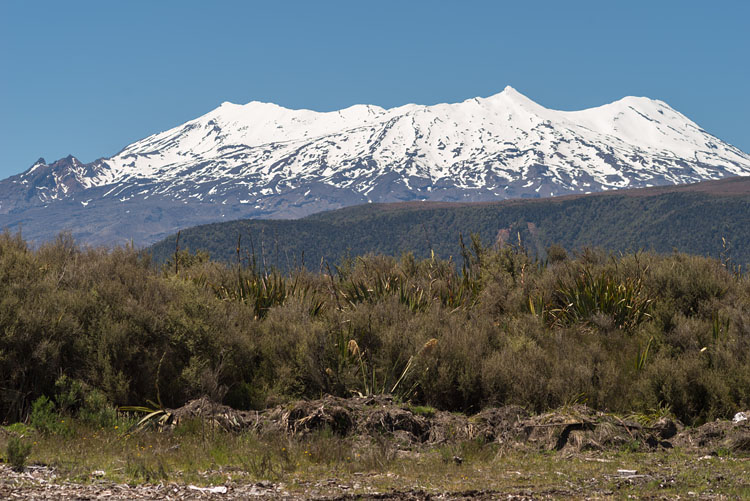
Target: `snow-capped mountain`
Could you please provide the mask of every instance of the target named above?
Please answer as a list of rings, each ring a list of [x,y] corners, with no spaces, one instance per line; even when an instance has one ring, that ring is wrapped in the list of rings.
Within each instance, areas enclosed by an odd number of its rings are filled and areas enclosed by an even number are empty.
[[[508,86],[499,94],[458,103],[424,106],[411,104],[391,109],[359,105],[332,112],[287,109],[274,104],[253,102],[243,105],[227,103],[196,119],[129,145],[116,155],[84,165],[72,156],[47,165],[42,158],[25,172],[0,182],[0,225],[20,223],[36,237],[46,238],[68,227],[81,239],[99,243],[132,239],[145,244],[181,227],[212,221],[250,217],[290,218],[357,203],[415,200],[469,201],[548,196],[699,181],[737,175],[750,175],[750,155],[714,137],[662,101],[629,96],[611,104],[580,111],[555,111],[540,106]]]

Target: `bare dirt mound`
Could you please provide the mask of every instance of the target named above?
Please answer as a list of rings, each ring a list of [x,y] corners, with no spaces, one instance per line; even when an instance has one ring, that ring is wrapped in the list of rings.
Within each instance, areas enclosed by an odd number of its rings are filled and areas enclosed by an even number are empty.
[[[183,422],[193,419],[202,419],[210,423],[228,431],[240,431],[258,426],[260,421],[260,413],[253,411],[239,411],[227,406],[212,401],[205,397],[190,401],[182,407],[167,411],[172,415],[168,421],[169,426],[174,427]]]
[[[568,407],[520,421],[517,427],[507,432],[504,438],[512,443],[545,450],[572,450],[576,451],[618,449],[627,446],[631,448],[644,449],[660,447],[671,448],[672,444],[669,440],[675,436],[681,424],[664,417],[651,426],[644,426],[634,421],[621,418],[615,415],[596,411],[580,405]]]
[[[376,438],[391,438],[404,445],[431,445],[476,440],[486,443],[497,443],[505,447],[539,450],[563,450],[578,451],[616,449],[624,447],[641,450],[678,445],[685,447],[707,449],[724,446],[733,451],[750,451],[750,426],[723,422],[711,423],[700,428],[682,431],[682,424],[668,418],[663,418],[648,426],[610,414],[596,411],[584,406],[572,406],[532,417],[524,408],[516,406],[489,408],[473,416],[469,416],[397,403],[389,395],[345,399],[331,396],[316,400],[293,402],[262,411],[238,411],[205,399],[194,400],[173,412],[173,427],[185,419],[202,418],[229,431],[254,430],[260,433],[278,433],[298,436],[325,430],[341,436],[356,436]]]
[[[717,420],[695,428],[686,429],[676,436],[674,441],[675,445],[685,448],[689,448],[703,450],[712,454],[718,454],[722,452],[743,453],[750,453],[750,418],[739,421]]]

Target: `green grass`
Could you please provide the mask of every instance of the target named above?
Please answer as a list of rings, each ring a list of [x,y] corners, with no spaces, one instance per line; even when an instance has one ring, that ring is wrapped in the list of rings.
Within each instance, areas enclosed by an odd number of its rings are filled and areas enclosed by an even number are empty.
[[[428,406],[412,405],[408,407],[412,413],[429,418],[434,416],[436,412],[435,408]]]

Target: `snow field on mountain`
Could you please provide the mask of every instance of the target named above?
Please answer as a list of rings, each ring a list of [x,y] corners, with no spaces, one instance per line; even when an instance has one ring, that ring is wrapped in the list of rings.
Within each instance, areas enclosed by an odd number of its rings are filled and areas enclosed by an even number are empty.
[[[578,111],[556,111],[539,105],[509,86],[500,93],[486,98],[474,98],[458,103],[427,106],[411,104],[389,109],[368,105],[357,105],[331,112],[288,109],[271,103],[253,102],[243,105],[225,103],[206,114],[177,127],[133,143],[114,156],[88,164],[74,164],[64,173],[65,181],[58,175],[39,192],[39,196],[51,200],[69,197],[71,182],[85,189],[112,186],[104,196],[122,196],[126,199],[150,193],[185,199],[227,203],[228,198],[264,207],[263,199],[313,184],[348,190],[372,201],[391,201],[386,194],[397,186],[412,193],[413,198],[438,197],[436,189],[460,189],[468,199],[589,192],[621,188],[683,183],[750,173],[750,156],[712,136],[664,102],[641,97],[627,97],[599,107]],[[34,174],[35,166],[24,175]]]

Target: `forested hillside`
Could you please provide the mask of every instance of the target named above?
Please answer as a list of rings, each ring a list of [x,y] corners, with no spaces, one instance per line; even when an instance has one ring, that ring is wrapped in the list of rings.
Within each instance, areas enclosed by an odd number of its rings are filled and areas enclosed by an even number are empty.
[[[460,256],[460,235],[478,234],[486,245],[504,242],[521,243],[531,253],[543,258],[549,245],[557,244],[572,252],[593,246],[623,252],[643,249],[665,253],[673,250],[723,259],[744,266],[750,263],[750,178],[733,178],[720,181],[677,187],[654,188],[550,199],[467,204],[429,203],[371,204],[322,213],[297,220],[245,220],[199,226],[181,231],[180,249],[207,251],[214,260],[236,261],[238,237],[240,241],[240,257],[254,256],[265,265],[287,270],[303,263],[310,269],[318,269],[322,262],[338,263],[343,257],[373,253],[397,256],[410,251],[417,257],[429,257],[431,252],[444,259]],[[176,234],[150,247],[156,260],[165,261],[175,252]]]

